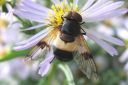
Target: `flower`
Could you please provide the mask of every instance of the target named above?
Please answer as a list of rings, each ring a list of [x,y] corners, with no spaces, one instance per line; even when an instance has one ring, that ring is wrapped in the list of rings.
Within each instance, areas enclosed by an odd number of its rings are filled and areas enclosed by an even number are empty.
[[[125,17],[125,19],[123,23],[124,27],[124,29],[120,30],[118,30],[118,34],[120,38],[121,37],[124,41],[125,39],[126,43],[125,48],[126,48],[124,52],[123,52],[119,58],[119,60],[121,63],[125,63],[124,66],[124,70],[126,73],[128,78],[128,40],[127,42],[128,38],[128,29],[127,31],[128,27],[127,25],[128,23],[128,17]]]
[[[0,62],[0,76],[1,74],[0,79],[1,84],[5,85],[3,84],[5,83],[11,85],[19,85],[19,81],[28,79],[30,77],[36,78],[38,77],[34,76],[36,74],[36,70],[34,70],[38,68],[33,65],[26,65],[24,61],[24,58],[20,57],[17,58],[13,59],[8,61]]]
[[[48,35],[50,29],[51,30],[56,30],[60,26],[63,21],[62,16],[66,13],[70,11],[74,11],[78,13],[82,16],[83,21],[88,22],[95,22],[110,18],[115,16],[119,16],[127,12],[128,10],[125,8],[120,8],[123,6],[124,2],[122,1],[113,2],[112,0],[87,0],[87,1],[84,6],[80,9],[78,5],[78,0],[74,0],[72,4],[71,2],[70,5],[67,0],[61,0],[63,1],[57,0],[52,0],[53,4],[51,7],[51,9],[46,7],[42,6],[41,5],[31,1],[32,0],[22,0],[21,3],[16,6],[15,9],[14,13],[19,16],[26,19],[32,21],[40,23],[36,26],[31,27],[24,30],[32,30],[37,28],[44,27],[46,26],[47,28],[43,30],[27,40],[20,42],[16,44],[18,46],[14,47],[14,50],[22,50],[30,48],[34,46],[41,40]],[[111,55],[113,56],[118,54],[117,50],[109,44],[107,43],[108,42],[118,45],[122,46],[125,44],[119,39],[115,38],[111,36],[105,35],[103,33],[99,33],[95,31],[87,29],[85,29],[86,33],[86,36],[93,40],[94,41],[106,51]],[[39,71],[39,74],[42,74],[43,77],[48,71],[52,61],[54,57],[53,52],[51,49],[50,52],[48,52],[47,56],[43,62],[41,63]],[[39,48],[37,52],[41,51],[40,50]],[[50,45],[52,44],[50,43],[49,43]],[[106,42],[104,41],[108,41]],[[33,55],[35,55],[34,53]]]
[[[15,22],[13,14],[13,10],[11,6],[9,4],[5,5],[7,6],[9,12],[8,13],[0,12],[0,59],[4,57],[3,56],[9,53],[10,53],[10,49],[13,44],[13,43],[17,41],[17,37],[16,39],[18,32],[19,34],[19,30],[18,29],[20,25],[18,24],[20,23]]]

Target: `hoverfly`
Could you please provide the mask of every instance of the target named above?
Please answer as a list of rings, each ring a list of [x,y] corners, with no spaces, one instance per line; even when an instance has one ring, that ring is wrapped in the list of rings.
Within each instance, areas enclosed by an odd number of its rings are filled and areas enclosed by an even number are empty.
[[[44,49],[45,47],[48,48],[52,47],[53,51],[54,57],[55,58],[61,61],[65,62],[70,61],[74,59],[77,63],[82,71],[82,72],[86,74],[88,78],[97,78],[97,72],[95,62],[94,62],[92,54],[91,54],[86,42],[83,35],[86,35],[86,33],[81,27],[82,19],[81,15],[76,12],[70,11],[68,12],[62,16],[63,23],[57,28],[51,29],[47,36],[45,37],[35,46],[35,51],[38,48]],[[32,53],[33,53],[32,51],[29,55],[29,57],[32,57]],[[82,33],[83,32],[85,33]]]

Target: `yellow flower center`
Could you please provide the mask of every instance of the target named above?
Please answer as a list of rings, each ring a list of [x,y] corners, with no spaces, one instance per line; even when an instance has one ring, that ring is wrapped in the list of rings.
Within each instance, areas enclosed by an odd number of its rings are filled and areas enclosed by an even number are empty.
[[[73,7],[72,3],[69,5],[63,2],[62,2],[59,4],[52,5],[51,9],[52,8],[54,12],[55,13],[49,13],[49,17],[48,21],[50,21],[51,25],[55,27],[57,27],[62,24],[63,18],[62,20],[62,16],[67,12],[72,11],[78,12],[78,6],[74,7]]]
[[[9,24],[8,21],[2,18],[0,18],[0,28],[7,28],[8,24]]]
[[[5,48],[0,48],[0,60],[5,58],[6,55],[10,54],[11,50],[10,51],[10,47],[3,47]]]
[[[5,4],[6,2],[6,0],[0,0],[0,4],[1,6]]]
[[[0,59],[4,58],[2,57],[6,55],[6,50],[4,49],[0,49]]]

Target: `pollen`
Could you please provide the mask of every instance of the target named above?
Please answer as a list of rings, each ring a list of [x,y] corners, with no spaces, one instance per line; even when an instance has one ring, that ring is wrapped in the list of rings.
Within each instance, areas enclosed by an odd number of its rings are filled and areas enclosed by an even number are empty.
[[[2,18],[0,18],[0,28],[7,28],[8,24],[9,24],[8,21]]]
[[[59,3],[61,4],[55,4],[51,6],[52,10],[55,12],[53,13],[49,13],[49,19],[48,19],[50,22],[52,26],[57,27],[61,25],[63,21],[62,16],[63,18],[63,16],[66,12],[73,11],[78,12],[79,10],[78,11],[78,6],[73,7],[72,2],[70,5],[63,2]]]

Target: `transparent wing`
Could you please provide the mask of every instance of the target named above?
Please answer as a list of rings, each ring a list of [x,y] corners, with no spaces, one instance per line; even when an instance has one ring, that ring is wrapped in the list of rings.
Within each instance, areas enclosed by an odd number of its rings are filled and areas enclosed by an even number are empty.
[[[52,44],[57,35],[58,31],[59,33],[58,29],[54,29],[50,30],[50,31],[47,36],[37,43],[32,49],[26,56],[25,60],[27,61],[31,60],[35,60],[46,55],[47,53],[48,52],[49,52]]]
[[[96,65],[93,58],[92,54],[90,52],[85,40],[83,36],[80,36],[79,39],[78,49],[77,50],[74,54],[75,58],[74,59],[83,73],[87,75],[86,76],[90,79],[97,80],[98,78],[97,72]]]
[[[26,61],[28,62],[29,61],[35,60],[40,59],[38,58],[45,56],[43,55],[47,54],[48,47],[47,46],[45,42],[41,42],[41,40],[37,45],[33,47],[31,51],[26,55],[25,60]]]

